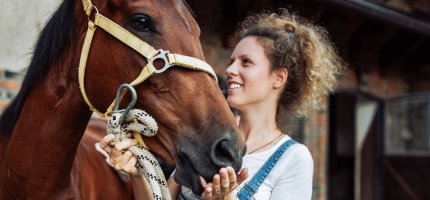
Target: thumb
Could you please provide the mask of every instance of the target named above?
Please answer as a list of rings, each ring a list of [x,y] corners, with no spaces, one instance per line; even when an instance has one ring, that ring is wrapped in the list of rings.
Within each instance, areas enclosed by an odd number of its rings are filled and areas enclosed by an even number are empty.
[[[248,168],[243,168],[239,173],[237,176],[237,180],[238,184],[239,185],[248,178]]]

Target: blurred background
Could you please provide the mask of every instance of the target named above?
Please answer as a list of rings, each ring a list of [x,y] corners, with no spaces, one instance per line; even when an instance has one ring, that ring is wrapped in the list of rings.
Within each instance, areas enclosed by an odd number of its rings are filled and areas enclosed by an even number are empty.
[[[322,110],[316,110],[307,118],[294,119],[289,134],[309,147],[313,157],[315,165],[313,199],[345,200],[350,199],[430,199],[430,11],[430,0],[204,0],[187,0],[202,30],[201,39],[207,61],[221,77],[225,77],[224,71],[232,49],[234,33],[238,24],[247,14],[266,9],[287,8],[328,29],[332,40],[347,65],[347,69],[339,84],[338,89],[326,99]],[[37,0],[15,1],[0,0],[0,112],[17,93],[27,65],[31,58],[32,48],[39,33],[52,12],[59,4],[60,0],[44,0],[42,4]]]

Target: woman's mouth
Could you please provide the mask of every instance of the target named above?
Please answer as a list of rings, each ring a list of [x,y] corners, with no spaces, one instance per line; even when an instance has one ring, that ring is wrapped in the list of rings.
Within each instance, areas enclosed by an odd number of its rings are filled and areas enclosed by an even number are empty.
[[[228,84],[228,89],[236,89],[244,87],[242,86],[244,85],[237,83],[232,83],[234,82]]]

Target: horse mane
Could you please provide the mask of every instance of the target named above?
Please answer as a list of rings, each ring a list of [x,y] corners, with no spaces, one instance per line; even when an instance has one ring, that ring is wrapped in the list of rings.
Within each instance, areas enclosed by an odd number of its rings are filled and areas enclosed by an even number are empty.
[[[26,98],[36,84],[43,79],[49,70],[65,50],[69,47],[72,42],[75,30],[74,29],[74,0],[64,0],[49,20],[40,34],[34,49],[33,56],[24,79],[21,89],[10,105],[6,108],[0,118],[0,134],[11,134],[19,117]]]

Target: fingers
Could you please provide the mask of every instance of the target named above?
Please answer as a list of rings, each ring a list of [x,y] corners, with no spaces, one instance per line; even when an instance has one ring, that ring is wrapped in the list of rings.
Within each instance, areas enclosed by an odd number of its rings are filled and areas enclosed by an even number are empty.
[[[230,196],[232,192],[238,185],[237,181],[237,177],[233,168],[232,167],[228,167],[226,168],[221,168],[219,172],[219,174],[214,175],[212,183],[207,183],[206,185],[205,181],[201,181],[202,185],[205,189],[205,190],[202,195],[203,199],[225,199]]]
[[[122,141],[117,143],[114,147],[110,147],[109,144],[113,141],[114,137],[115,136],[111,134],[106,136],[105,136],[100,143],[100,145],[111,157],[111,162],[114,166],[116,170],[123,171],[132,175],[137,175],[138,171],[136,167],[135,166],[137,162],[136,156],[135,158],[130,151],[125,150],[132,146],[137,144],[137,140],[131,139],[126,139]]]
[[[100,142],[99,143],[100,148],[101,148],[109,154],[111,153],[111,147],[109,145],[113,140],[116,137],[112,134],[109,134],[102,138]]]
[[[120,161],[122,156],[125,149],[129,148],[129,147],[137,144],[137,140],[130,139],[126,139],[116,144],[115,145],[112,149],[111,152],[111,159],[112,163],[116,164],[117,163]]]
[[[221,175],[218,174],[214,175],[213,181],[212,183],[213,183],[212,187],[213,191],[212,190],[213,194],[213,195],[218,196],[220,196],[221,191],[220,180],[220,176]]]
[[[248,178],[248,170],[247,168],[243,168],[239,173],[237,179],[237,184],[239,185]]]
[[[137,167],[136,168],[137,159],[135,156],[134,157],[130,151],[126,151],[121,158],[121,160],[117,163],[114,166],[116,170],[125,172],[132,175],[138,175],[139,173]]]
[[[121,166],[121,168],[127,164],[133,156],[133,155],[130,151],[126,151],[115,164],[115,166]]]
[[[139,173],[139,172],[136,166],[137,160],[137,158],[133,156],[132,156],[127,163],[125,163],[122,170],[132,175],[138,175]]]
[[[137,167],[136,169],[137,158],[133,156],[133,155],[130,151],[126,151],[128,148],[137,144],[137,140],[131,139],[131,133],[127,133],[127,139],[117,143],[114,147],[110,146],[115,137],[113,134],[106,135],[99,143],[99,146],[110,155],[111,161],[116,170],[122,171],[132,175],[138,175],[139,173]]]
[[[201,176],[199,176],[200,182],[203,188],[205,188],[209,186],[205,179]]]
[[[213,199],[212,191],[212,187],[206,187],[204,193],[203,191],[202,198],[205,200],[209,200]]]
[[[237,183],[237,179],[236,174],[233,168],[229,166],[229,167],[226,168],[228,174],[229,182],[230,180],[229,184],[229,188],[234,189],[240,184]]]
[[[221,168],[219,172],[220,178],[220,182],[221,194],[225,194],[225,193],[229,192],[230,188],[230,178],[228,174],[228,170],[225,168]]]

